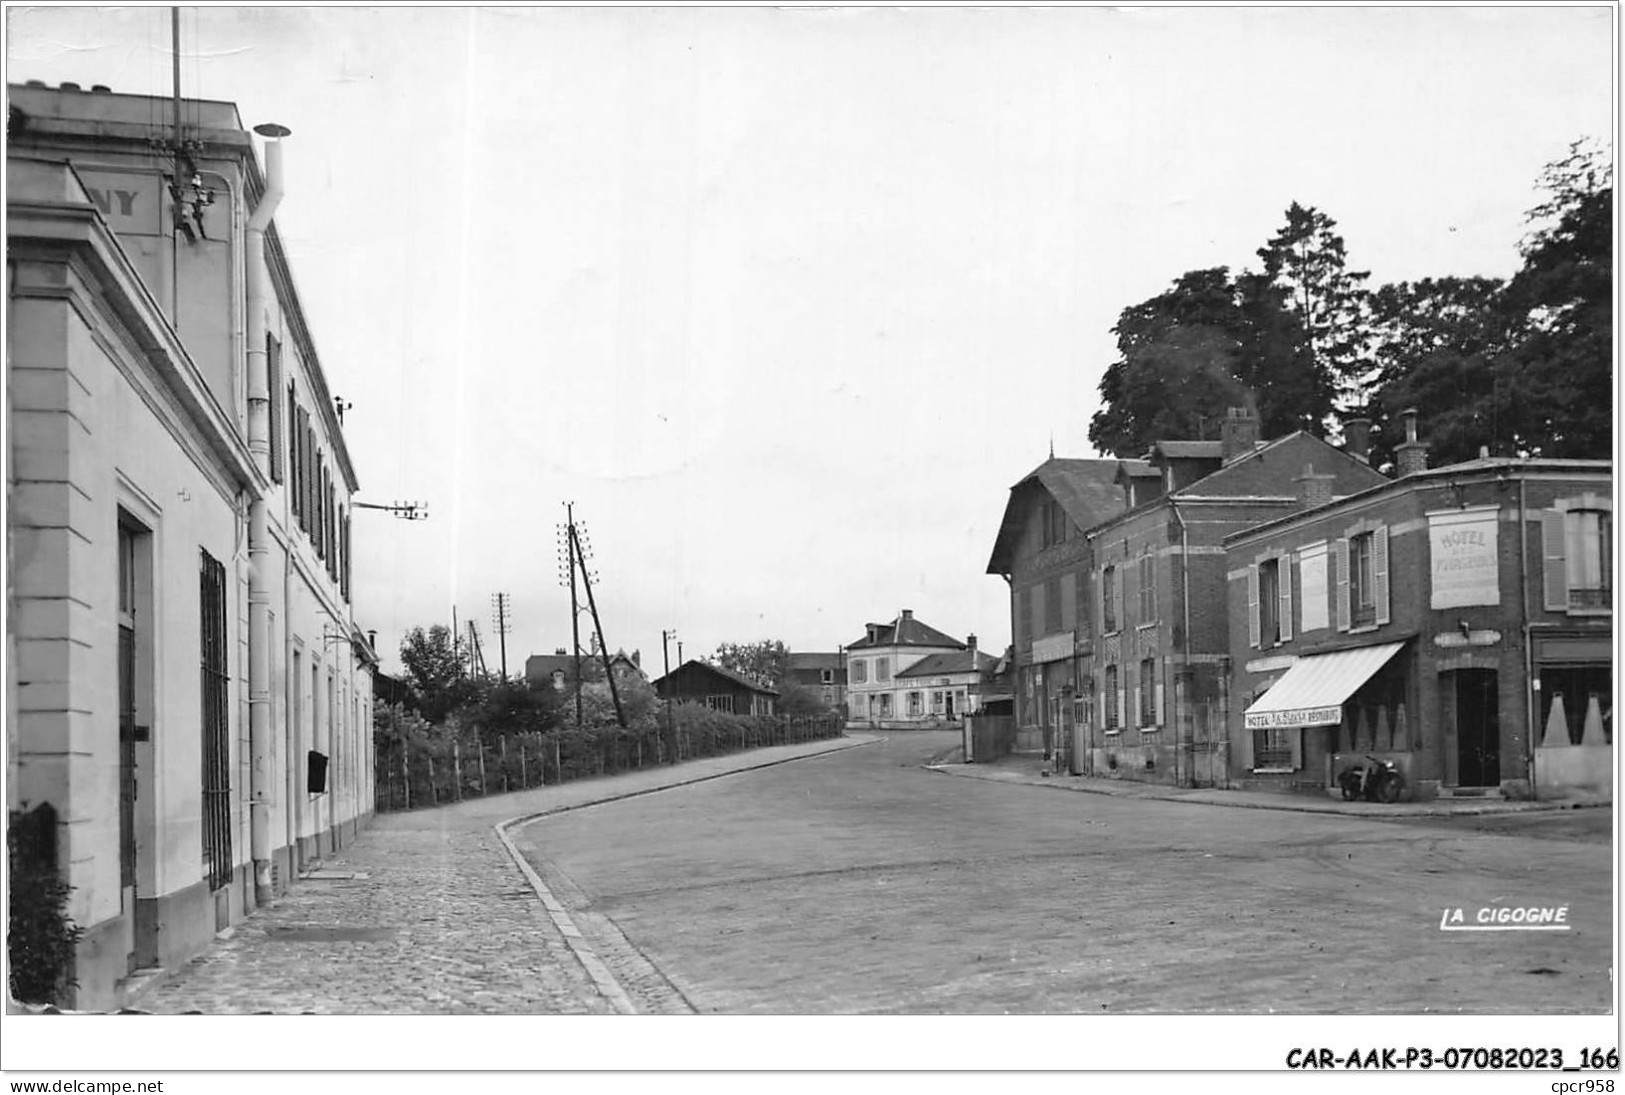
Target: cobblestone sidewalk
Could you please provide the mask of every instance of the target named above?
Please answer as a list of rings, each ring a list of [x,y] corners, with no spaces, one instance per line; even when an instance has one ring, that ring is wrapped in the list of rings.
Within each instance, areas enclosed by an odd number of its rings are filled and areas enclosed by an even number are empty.
[[[258,911],[173,975],[159,981],[133,1005],[153,1013],[256,1014],[594,1014],[614,1011],[493,830],[497,823],[511,818],[585,806],[868,743],[872,736],[854,735],[847,738],[764,749],[663,768],[485,798],[430,810],[378,816],[364,835],[267,908]]]

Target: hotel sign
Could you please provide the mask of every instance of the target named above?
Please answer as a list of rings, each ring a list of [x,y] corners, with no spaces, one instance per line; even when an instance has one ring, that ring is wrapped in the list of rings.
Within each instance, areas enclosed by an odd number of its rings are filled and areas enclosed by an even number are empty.
[[[1342,710],[1340,705],[1296,708],[1245,714],[1244,721],[1246,729],[1262,729],[1335,725],[1341,722]]]
[[[1045,636],[1032,642],[1032,663],[1043,663],[1067,660],[1074,655],[1074,632],[1068,631]]]
[[[1499,605],[1498,508],[1478,507],[1473,509],[1428,514],[1431,564],[1431,584],[1430,605],[1433,609]]]

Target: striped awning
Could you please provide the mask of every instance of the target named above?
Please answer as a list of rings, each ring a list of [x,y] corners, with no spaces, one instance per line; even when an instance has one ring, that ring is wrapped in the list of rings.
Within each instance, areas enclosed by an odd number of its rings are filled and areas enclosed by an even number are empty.
[[[1340,723],[1342,704],[1398,652],[1404,643],[1390,643],[1300,658],[1288,670],[1285,675],[1244,713],[1244,724],[1247,729],[1333,725]]]

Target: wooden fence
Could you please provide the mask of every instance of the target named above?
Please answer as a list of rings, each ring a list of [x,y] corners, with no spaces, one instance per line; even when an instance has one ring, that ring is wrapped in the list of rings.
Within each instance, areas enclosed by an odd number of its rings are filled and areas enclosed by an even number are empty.
[[[437,806],[466,799],[660,766],[667,763],[764,747],[836,738],[844,734],[840,718],[732,718],[724,724],[677,722],[675,736],[665,726],[640,730],[603,727],[481,737],[473,731],[454,736],[421,736],[406,740],[378,741],[376,752],[376,808],[380,811],[395,811]]]

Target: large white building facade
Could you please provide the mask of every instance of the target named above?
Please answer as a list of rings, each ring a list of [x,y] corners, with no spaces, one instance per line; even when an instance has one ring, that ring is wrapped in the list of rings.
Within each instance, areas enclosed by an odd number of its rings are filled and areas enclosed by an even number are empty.
[[[90,1010],[117,1006],[152,972],[196,955],[220,931],[285,890],[308,865],[351,839],[373,811],[371,713],[373,654],[351,611],[351,503],[358,482],[271,216],[280,197],[280,129],[268,126],[265,170],[231,103],[185,101],[177,135],[168,100],[34,84],[9,86],[7,370],[8,392],[8,824],[55,815],[55,837],[44,850],[71,888],[66,912],[84,932],[71,973],[78,987],[59,1002]]]

